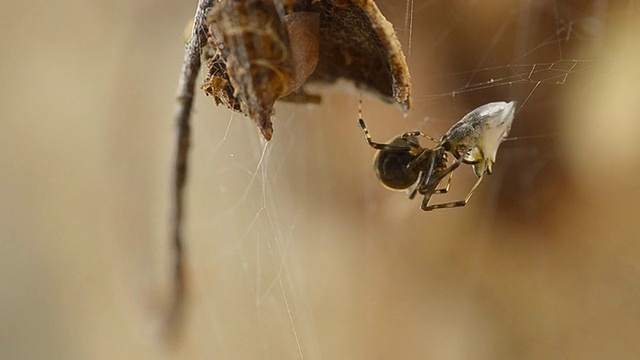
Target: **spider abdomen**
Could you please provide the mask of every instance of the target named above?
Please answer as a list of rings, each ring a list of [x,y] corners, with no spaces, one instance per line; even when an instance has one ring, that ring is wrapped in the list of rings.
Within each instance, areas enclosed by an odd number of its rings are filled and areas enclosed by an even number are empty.
[[[374,167],[378,179],[388,188],[399,190],[406,189],[415,184],[419,176],[419,171],[412,169],[408,169],[407,165],[416,157],[408,151],[393,151],[389,152],[379,152],[375,160]]]

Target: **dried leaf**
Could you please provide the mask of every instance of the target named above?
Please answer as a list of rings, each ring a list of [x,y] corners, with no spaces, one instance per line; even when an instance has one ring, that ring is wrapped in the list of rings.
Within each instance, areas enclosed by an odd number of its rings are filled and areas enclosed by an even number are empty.
[[[302,87],[305,83],[314,82],[331,83],[339,79],[352,80],[356,86],[378,95],[386,101],[398,103],[406,113],[410,107],[410,77],[405,58],[392,26],[379,11],[372,0],[288,0],[280,3],[272,0],[222,0],[213,6],[208,17],[209,42],[211,46],[211,56],[207,62],[208,74],[202,87],[207,94],[214,97],[215,104],[224,104],[232,110],[241,112],[255,121],[263,137],[269,141],[273,132],[271,120],[275,101],[284,97],[289,101],[306,102],[318,102],[319,97],[305,93]]]

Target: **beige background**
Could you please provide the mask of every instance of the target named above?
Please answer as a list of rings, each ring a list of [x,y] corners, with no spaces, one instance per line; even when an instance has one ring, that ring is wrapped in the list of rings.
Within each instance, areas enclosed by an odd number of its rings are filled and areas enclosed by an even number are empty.
[[[522,105],[511,135],[544,137],[506,142],[499,151],[496,172],[483,183],[467,208],[421,213],[418,202],[380,187],[371,170],[372,150],[365,145],[356,123],[358,94],[345,85],[323,90],[322,106],[278,105],[273,142],[263,146],[250,120],[216,107],[199,92],[194,115],[194,147],[191,155],[188,212],[190,306],[182,337],[170,348],[159,334],[169,298],[168,203],[173,141],[173,99],[183,52],[182,35],[196,2],[150,1],[4,1],[0,21],[2,37],[0,163],[0,359],[297,359],[570,359],[637,358],[640,353],[640,233],[638,229],[640,76],[639,13],[634,4],[610,2],[415,1],[410,59],[414,86],[414,111],[404,120],[397,108],[365,96],[364,115],[376,141],[416,128],[438,137],[466,112],[488,101],[516,99]],[[381,9],[395,25],[406,49],[410,38],[405,26],[405,2],[378,1]],[[466,167],[455,180],[451,200],[464,196],[474,178]],[[566,78],[556,68],[544,69],[552,61],[562,70],[575,66]]]

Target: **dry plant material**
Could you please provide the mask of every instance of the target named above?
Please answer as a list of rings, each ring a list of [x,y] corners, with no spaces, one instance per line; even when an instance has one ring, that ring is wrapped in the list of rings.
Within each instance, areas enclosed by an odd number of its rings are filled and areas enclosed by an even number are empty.
[[[187,180],[188,156],[190,145],[190,119],[196,79],[201,66],[201,53],[207,37],[204,31],[204,19],[207,12],[213,5],[214,0],[199,0],[194,19],[190,36],[186,44],[184,57],[176,97],[177,102],[175,111],[176,133],[176,142],[172,206],[173,221],[171,231],[171,247],[173,251],[173,287],[172,302],[164,331],[169,339],[175,339],[178,334],[182,319],[187,288],[185,275],[183,231],[184,205],[184,192]]]
[[[266,140],[270,140],[273,132],[271,118],[276,100],[317,103],[320,97],[305,93],[303,85],[311,82],[332,83],[339,79],[351,80],[357,87],[375,94],[386,101],[398,103],[406,113],[410,104],[410,78],[405,58],[392,26],[382,15],[372,0],[199,0],[186,50],[178,88],[175,119],[177,127],[174,179],[172,236],[174,292],[166,330],[170,338],[175,340],[181,324],[188,290],[185,272],[184,243],[182,238],[184,194],[187,180],[188,153],[190,142],[190,116],[194,95],[195,81],[204,55],[208,72],[202,87],[206,94],[213,97],[216,104],[223,104],[233,111],[241,112],[255,121],[260,132]]]
[[[202,86],[206,94],[213,97],[216,104],[223,104],[232,110],[241,112],[255,121],[263,137],[269,141],[273,132],[271,118],[275,102],[280,99],[301,102],[317,102],[319,97],[304,93],[303,84],[312,82],[331,83],[339,79],[348,79],[358,87],[375,94],[386,101],[398,103],[406,113],[410,107],[410,78],[404,54],[392,26],[383,16],[372,0],[285,0],[281,2],[270,0],[223,0],[214,5],[207,17],[209,49],[207,62],[208,74]]]

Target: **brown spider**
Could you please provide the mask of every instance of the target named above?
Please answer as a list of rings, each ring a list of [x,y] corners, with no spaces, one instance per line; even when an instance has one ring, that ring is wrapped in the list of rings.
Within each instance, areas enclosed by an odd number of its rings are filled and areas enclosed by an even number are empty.
[[[370,147],[378,150],[374,162],[374,169],[379,180],[387,187],[394,190],[406,190],[410,200],[418,193],[424,196],[421,207],[424,211],[465,206],[482,180],[485,173],[491,174],[498,147],[509,131],[514,118],[516,101],[508,102],[496,102],[483,105],[470,112],[454,125],[438,140],[418,131],[407,132],[393,139],[387,144],[373,142],[364,121],[360,115],[359,124]],[[447,193],[455,170],[459,167],[461,163],[471,164],[478,179],[464,200],[428,205],[432,195]],[[424,148],[419,143],[419,136],[426,137],[437,144],[432,148]],[[447,175],[448,179],[443,189],[437,187]],[[448,152],[456,158],[449,166]]]

